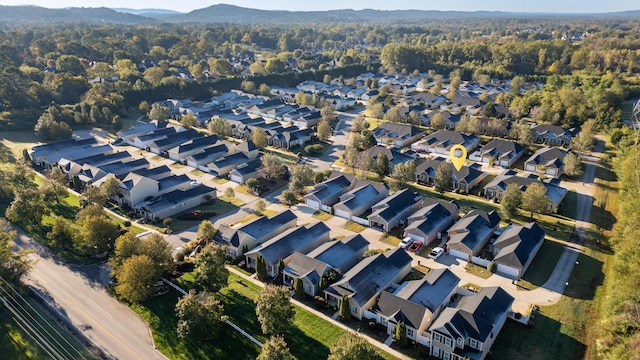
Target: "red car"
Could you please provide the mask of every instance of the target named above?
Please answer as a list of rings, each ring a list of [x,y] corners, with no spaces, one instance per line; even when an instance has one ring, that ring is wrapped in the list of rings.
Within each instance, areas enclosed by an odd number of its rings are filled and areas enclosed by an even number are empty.
[[[415,241],[408,247],[408,251],[415,253],[417,253],[422,246],[422,242],[420,241]]]

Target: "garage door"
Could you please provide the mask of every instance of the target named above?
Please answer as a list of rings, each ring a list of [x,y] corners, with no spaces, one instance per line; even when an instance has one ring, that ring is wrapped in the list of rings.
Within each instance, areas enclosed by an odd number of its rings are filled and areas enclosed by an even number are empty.
[[[320,203],[317,201],[309,199],[306,200],[306,205],[312,208],[316,209],[320,209]]]
[[[497,272],[504,275],[509,276],[507,277],[518,279],[519,277],[519,270],[510,266],[502,264],[497,264]]]
[[[426,239],[422,236],[415,234],[413,234],[409,233],[408,236],[412,238],[415,241],[422,241],[424,243]]]
[[[449,251],[450,254],[454,256],[463,260],[468,261],[469,257],[470,256],[466,253],[462,251],[456,249],[450,248]]]
[[[240,175],[230,175],[230,180],[237,183],[241,184],[243,182],[242,180],[242,176]]]
[[[342,210],[334,209],[334,214],[335,216],[347,219],[350,219],[350,214],[348,211]]]

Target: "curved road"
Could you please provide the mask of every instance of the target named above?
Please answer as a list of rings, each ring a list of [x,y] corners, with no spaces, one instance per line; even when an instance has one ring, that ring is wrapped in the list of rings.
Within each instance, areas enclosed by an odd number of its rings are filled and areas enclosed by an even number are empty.
[[[72,267],[58,260],[46,249],[19,229],[18,237],[14,243],[20,249],[32,249],[33,253],[28,256],[36,263],[25,282],[39,289],[83,334],[101,347],[107,354],[116,359],[146,360],[151,359],[167,359],[160,352],[154,349],[149,330],[145,321],[109,294],[103,283],[107,281],[109,276],[107,266],[103,265],[96,265],[84,267]]]

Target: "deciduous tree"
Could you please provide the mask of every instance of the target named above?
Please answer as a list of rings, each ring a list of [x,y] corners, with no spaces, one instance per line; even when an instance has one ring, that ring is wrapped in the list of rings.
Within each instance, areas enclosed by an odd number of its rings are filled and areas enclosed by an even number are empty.
[[[203,220],[200,224],[198,228],[197,235],[197,239],[204,240],[208,242],[212,241],[215,234],[217,230],[216,230],[210,220]]]
[[[294,360],[296,359],[291,353],[283,337],[281,336],[271,336],[262,346],[260,355],[258,356],[256,360]]]
[[[546,196],[547,190],[541,183],[532,183],[526,189],[522,196],[522,203],[521,205],[523,210],[530,212],[530,216],[532,219],[534,214],[540,214],[546,212],[549,201],[547,194]]]
[[[331,135],[331,129],[328,121],[323,119],[318,123],[317,128],[317,134],[318,138],[322,141],[325,141],[329,139]]]
[[[221,334],[224,323],[228,318],[224,313],[224,307],[222,303],[214,297],[211,293],[204,291],[197,293],[192,289],[190,292],[179,300],[175,308],[176,314],[178,318],[177,331],[179,338],[191,337],[202,341],[215,339]]]
[[[227,286],[227,284],[229,273],[225,266],[226,258],[226,251],[224,247],[213,243],[210,243],[203,248],[198,254],[196,258],[195,277],[194,281],[196,286],[210,292],[214,293]]]
[[[569,152],[564,159],[564,171],[568,176],[573,177],[578,177],[583,173],[582,166],[582,162],[581,157],[577,154],[573,152]]]
[[[169,109],[167,107],[157,103],[156,103],[154,104],[153,104],[149,113],[149,118],[153,120],[165,120],[169,118],[171,114]]]
[[[208,124],[208,129],[211,133],[216,135],[222,138],[231,136],[232,129],[230,124],[227,120],[220,118],[215,118],[210,120]]]
[[[157,279],[155,278],[156,271],[152,260],[147,255],[134,255],[123,262],[121,270],[116,273],[117,284],[115,288],[117,294],[121,297],[135,303],[139,303],[147,299],[151,294],[153,290],[153,285]]]
[[[258,149],[262,150],[263,149],[268,145],[268,139],[264,129],[263,129],[259,127],[255,127],[253,131],[251,139]]]
[[[27,251],[21,251],[15,252],[13,249],[14,245],[13,243],[17,236],[17,232],[12,228],[10,223],[5,218],[0,218],[0,276],[8,280],[16,282],[24,275],[28,273],[31,268],[31,263],[26,257],[28,253]]]
[[[327,360],[359,360],[363,359],[372,360],[380,360],[384,359],[369,342],[356,334],[352,332],[345,332],[330,348],[330,353]]]
[[[453,172],[453,168],[451,164],[447,162],[442,162],[436,170],[436,176],[435,174],[434,184],[435,190],[441,193],[441,194],[452,189],[453,185],[453,181],[452,176]]]
[[[509,220],[514,217],[517,213],[517,209],[520,207],[522,199],[522,193],[517,183],[511,183],[507,185],[507,186],[501,198],[500,203],[499,213],[502,219]]]
[[[283,334],[292,326],[295,313],[295,309],[290,301],[290,292],[287,287],[281,286],[266,285],[255,300],[256,306],[256,313],[263,333],[269,335],[276,335]]]
[[[313,171],[309,165],[294,165],[290,167],[291,175],[289,181],[289,189],[295,193],[301,193],[305,187],[313,184]]]
[[[284,175],[286,171],[286,168],[281,159],[277,155],[271,154],[265,154],[261,159],[262,165],[258,168],[258,172],[261,177],[268,181],[271,181]]]

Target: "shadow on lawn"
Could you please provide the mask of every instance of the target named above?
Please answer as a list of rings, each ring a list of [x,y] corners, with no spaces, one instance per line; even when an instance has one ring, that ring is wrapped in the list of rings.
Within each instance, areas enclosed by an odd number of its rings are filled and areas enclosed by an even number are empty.
[[[536,359],[540,360],[553,359],[578,359],[583,358],[586,350],[586,345],[571,337],[562,333],[561,328],[562,324],[556,320],[548,317],[542,313],[538,313],[533,328],[529,328],[519,324],[509,321],[505,324],[495,342],[487,359],[491,360],[504,359]]]

